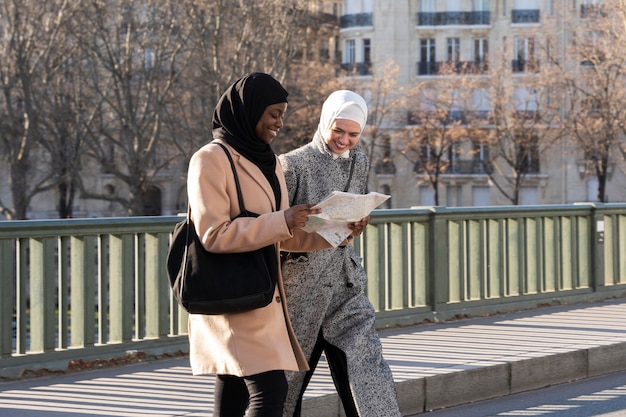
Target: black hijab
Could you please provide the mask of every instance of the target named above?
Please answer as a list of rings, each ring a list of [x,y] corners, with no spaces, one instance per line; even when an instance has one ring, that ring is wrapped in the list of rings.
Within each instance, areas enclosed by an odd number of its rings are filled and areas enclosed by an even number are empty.
[[[256,137],[255,128],[268,105],[287,102],[288,93],[277,80],[267,74],[257,72],[246,76],[238,80],[228,88],[220,98],[214,111],[212,123],[214,137],[225,141],[257,166],[263,173],[271,185],[276,199],[276,208],[280,207],[281,197],[278,180],[275,173],[276,165],[276,157],[270,145]]]

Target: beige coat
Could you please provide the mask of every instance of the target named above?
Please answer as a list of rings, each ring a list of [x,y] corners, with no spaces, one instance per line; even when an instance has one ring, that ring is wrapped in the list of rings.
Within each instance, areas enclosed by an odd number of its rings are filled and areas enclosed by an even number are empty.
[[[288,251],[308,251],[331,247],[318,235],[297,230],[292,234],[287,226],[283,210],[288,208],[288,193],[280,163],[275,166],[282,193],[281,207],[275,212],[274,195],[271,186],[259,169],[251,162],[227,145],[233,158],[241,186],[246,210],[262,215],[257,218],[248,217],[231,222],[232,218],[240,213],[234,179],[227,157],[222,148],[215,144],[208,144],[196,152],[190,160],[188,176],[188,192],[191,214],[196,230],[206,249],[215,252],[231,252],[252,250],[277,242],[277,257],[279,252],[278,245]],[[288,315],[280,269],[274,300],[266,307],[243,313],[222,315],[203,315],[191,314],[189,320],[190,360],[193,374],[228,374],[240,376],[252,375],[271,370],[308,370],[307,361],[296,339]]]

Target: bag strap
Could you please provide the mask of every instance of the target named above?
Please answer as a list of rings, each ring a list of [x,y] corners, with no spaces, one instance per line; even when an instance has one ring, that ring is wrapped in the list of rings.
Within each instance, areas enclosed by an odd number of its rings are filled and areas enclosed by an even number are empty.
[[[224,145],[218,142],[215,142],[223,149],[227,156],[229,160],[234,177],[235,182],[238,196],[238,200],[240,208],[240,213],[247,213],[244,206],[243,197],[238,177],[234,163],[230,153]],[[188,249],[190,240],[190,236],[191,222],[190,218],[191,212],[191,208],[189,202],[188,205],[187,218],[185,219],[186,227],[185,247],[183,255],[182,270],[182,277],[186,276],[186,270],[188,253]],[[183,284],[180,287],[180,295],[183,291]],[[183,279],[183,283],[185,282]]]
[[[243,196],[240,185],[237,172],[232,158],[230,153],[225,146],[221,143],[215,142],[217,144],[223,149],[227,156],[229,160],[234,177],[235,182],[237,191],[239,205],[240,209],[240,213],[247,213],[244,205]]]
[[[243,196],[240,185],[237,172],[235,167],[234,162],[230,154],[230,153],[224,145],[218,142],[214,142],[217,144],[223,149],[227,156],[229,160],[234,177],[235,182],[237,191],[239,205],[241,213],[248,213],[245,208],[243,198]],[[188,202],[187,221],[189,224],[191,211],[190,205]],[[188,237],[185,241],[189,242]]]
[[[230,162],[230,167],[233,171],[233,175],[235,178],[235,185],[237,188],[237,199],[239,202],[239,209],[240,213],[244,213],[248,215],[246,208],[243,203],[243,194],[241,191],[241,187],[239,184],[239,177],[237,174],[237,169],[235,169],[235,163],[233,162],[233,158],[228,151],[225,146],[218,142],[214,142],[219,145],[220,145],[228,157],[228,162]],[[187,202],[187,224],[189,224],[191,220],[191,205]],[[187,229],[187,236],[185,240],[189,244],[189,229]]]

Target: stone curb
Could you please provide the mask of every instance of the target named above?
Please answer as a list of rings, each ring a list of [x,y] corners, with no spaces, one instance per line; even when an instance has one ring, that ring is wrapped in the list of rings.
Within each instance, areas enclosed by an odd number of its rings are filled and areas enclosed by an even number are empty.
[[[626,342],[595,347],[516,361],[411,380],[396,382],[399,403],[403,416],[411,416],[442,408],[446,408],[491,399],[582,379],[626,370]],[[345,417],[337,393],[323,396],[305,399],[302,408],[302,417]]]

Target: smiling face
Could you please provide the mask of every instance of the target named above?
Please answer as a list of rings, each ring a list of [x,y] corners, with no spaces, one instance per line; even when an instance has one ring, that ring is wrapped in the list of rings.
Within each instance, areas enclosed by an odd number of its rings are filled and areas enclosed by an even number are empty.
[[[335,154],[340,155],[357,145],[361,135],[361,129],[359,124],[355,121],[344,119],[335,119],[330,126],[329,130],[326,133],[324,139],[330,151]]]
[[[262,141],[268,144],[271,143],[278,132],[283,125],[283,120],[287,107],[287,102],[283,103],[279,103],[268,106],[259,120],[255,128],[256,136]]]

